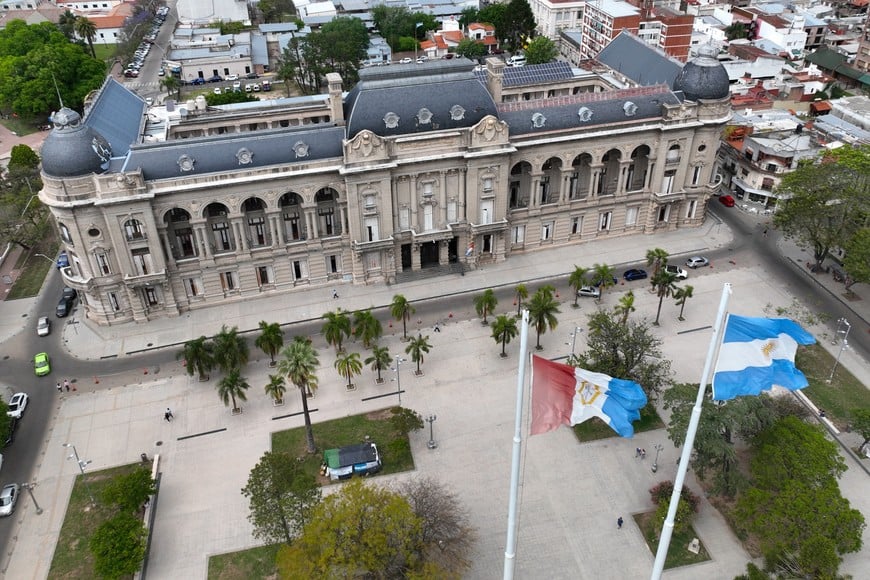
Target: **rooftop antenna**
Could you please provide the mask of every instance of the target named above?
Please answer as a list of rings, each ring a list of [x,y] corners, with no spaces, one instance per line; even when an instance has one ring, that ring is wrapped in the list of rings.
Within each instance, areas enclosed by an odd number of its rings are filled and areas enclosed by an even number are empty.
[[[64,107],[61,95],[54,75],[53,72],[50,72],[57,94],[59,101],[60,105],[60,109]]]

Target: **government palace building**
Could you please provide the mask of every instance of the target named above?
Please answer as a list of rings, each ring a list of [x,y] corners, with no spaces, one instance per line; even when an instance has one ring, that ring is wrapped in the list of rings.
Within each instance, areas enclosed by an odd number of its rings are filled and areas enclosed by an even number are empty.
[[[177,316],[187,311],[317,286],[393,284],[424,275],[448,276],[547,247],[701,226],[716,180],[715,161],[720,135],[730,116],[728,76],[707,46],[684,66],[631,37],[579,70],[564,62],[508,68],[502,59],[489,58],[483,67],[465,59],[364,68],[358,84],[344,93],[340,75],[328,73],[326,94],[208,107],[203,97],[153,107],[110,77],[87,101],[83,115],[66,107],[52,115],[53,128],[42,149],[43,188],[38,195],[53,215],[70,266],[62,268],[63,282],[79,292],[87,320],[102,326]]]

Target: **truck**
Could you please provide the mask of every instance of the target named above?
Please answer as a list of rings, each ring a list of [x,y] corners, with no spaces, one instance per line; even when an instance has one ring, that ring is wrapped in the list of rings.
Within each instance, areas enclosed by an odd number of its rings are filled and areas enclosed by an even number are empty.
[[[328,477],[334,481],[348,479],[355,475],[364,476],[380,472],[382,468],[382,461],[375,443],[370,442],[325,450],[321,467],[321,474]]]

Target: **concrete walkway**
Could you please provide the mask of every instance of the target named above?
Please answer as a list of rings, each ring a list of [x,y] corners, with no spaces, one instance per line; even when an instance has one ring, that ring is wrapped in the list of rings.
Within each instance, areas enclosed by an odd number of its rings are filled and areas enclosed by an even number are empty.
[[[206,578],[208,556],[258,545],[251,534],[246,503],[240,492],[252,467],[269,447],[272,432],[302,426],[302,417],[283,417],[302,410],[298,394],[291,389],[285,407],[275,408],[263,393],[270,369],[263,354],[252,348],[253,359],[244,371],[251,388],[242,416],[232,416],[215,395],[216,378],[205,384],[187,376],[179,363],[127,385],[79,383],[79,392],[64,396],[36,473],[37,498],[45,512],[38,517],[26,496],[16,512],[19,539],[2,571],[10,578],[46,578],[77,467],[66,459],[61,443],[72,441],[93,470],[137,461],[141,453],[160,454],[163,477],[148,568],[149,579]],[[645,578],[654,561],[630,515],[652,509],[648,489],[659,481],[673,478],[677,453],[664,430],[642,433],[630,441],[616,438],[580,445],[566,428],[528,439],[524,448],[517,578]],[[419,474],[434,476],[457,491],[479,535],[470,579],[500,578],[504,556],[518,342],[510,344],[510,358],[500,359],[498,347],[478,320],[453,319],[413,321],[412,328],[428,335],[433,346],[423,365],[424,376],[414,377],[410,360],[401,367],[402,404],[424,415],[437,414],[434,430],[438,449],[427,450],[428,429],[411,435],[416,472],[376,478],[373,482],[386,484]],[[262,318],[283,322],[317,318],[338,305],[348,310],[388,304],[396,292],[414,301],[432,295],[432,280],[389,287],[338,286],[340,301],[333,301],[330,287],[245,302],[219,311],[200,311],[141,327],[127,325],[102,329],[79,323],[75,332],[64,324],[65,344],[77,357],[98,359],[181,342],[196,336],[217,332],[223,324],[251,330]],[[732,311],[761,316],[766,306],[785,307],[793,302],[788,290],[774,286],[753,264],[716,262],[711,269],[689,272],[696,293],[686,306],[686,322],[679,322],[673,300],[665,301],[659,334],[678,381],[698,382],[711,332],[712,321],[724,282],[733,284]],[[472,292],[489,287],[564,274],[577,265],[605,262],[617,266],[642,260],[647,247],[664,247],[676,258],[729,244],[730,230],[712,220],[697,230],[643,238],[618,239],[512,257],[511,262],[436,281],[439,293]],[[361,399],[395,390],[396,383],[375,384],[373,372],[366,369],[350,393],[332,366],[333,352],[318,335],[314,341],[321,355],[320,388],[312,403],[314,423],[395,405],[391,397],[365,402]],[[721,516],[705,502],[695,524],[700,539],[712,554],[711,562],[665,573],[667,579],[730,578],[743,572],[749,559]],[[579,309],[572,309],[566,284],[559,284],[563,305],[557,329],[542,336],[543,356],[555,357],[568,355],[571,330],[586,327],[587,315],[598,305],[584,298]],[[602,308],[612,308],[626,289],[635,290],[638,317],[654,318],[658,301],[645,281],[617,286],[602,301]],[[840,485],[853,506],[870,515],[865,473],[852,466]],[[870,559],[865,551],[846,557],[841,572],[870,578]],[[847,350],[841,363],[870,385],[870,366]],[[635,446],[651,449],[661,443],[660,472],[651,474],[652,457],[635,459]],[[403,351],[399,329],[391,328],[382,342],[394,354]],[[162,419],[164,408],[171,407],[176,419],[169,424]],[[627,520],[621,531],[615,528],[619,515]],[[505,302],[496,313],[510,312],[513,306]],[[828,329],[811,328],[819,337]],[[439,321],[442,333],[430,330]]]

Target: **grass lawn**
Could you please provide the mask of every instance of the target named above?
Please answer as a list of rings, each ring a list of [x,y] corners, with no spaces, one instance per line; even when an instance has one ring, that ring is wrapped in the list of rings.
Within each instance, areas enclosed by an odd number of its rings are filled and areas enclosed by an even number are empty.
[[[325,450],[364,442],[367,435],[377,446],[383,461],[383,474],[390,474],[414,469],[414,463],[407,434],[397,434],[388,420],[391,415],[389,409],[337,419],[313,425],[314,438],[318,452],[312,455],[306,454],[306,436],[304,427],[273,433],[272,438],[272,451],[287,453],[294,457],[303,458],[304,469],[316,477],[321,484],[327,484],[329,480],[320,476],[319,471],[322,460],[322,452]],[[316,405],[316,398],[308,400],[310,408]]]
[[[209,557],[207,579],[212,580],[249,580],[271,578],[277,578],[276,558],[280,545],[276,544],[246,550],[213,556]]]
[[[110,44],[94,43],[94,51],[96,55],[96,59],[100,60],[105,62],[106,61],[113,58],[115,54],[116,48],[116,44]]]
[[[693,527],[689,526],[688,530],[678,533],[675,529],[670,542],[664,568],[665,570],[707,561],[711,559],[703,543],[700,543],[700,550],[697,555],[686,548],[692,540],[698,537]],[[634,520],[640,529],[652,554],[656,554],[659,542],[658,538],[661,528],[655,521],[654,515],[655,511],[633,515]]]
[[[99,471],[87,472],[84,476],[79,475],[76,479],[66,511],[49,573],[50,578],[94,578],[93,558],[89,548],[89,541],[93,534],[102,523],[116,514],[115,506],[104,506],[99,499],[104,486],[116,476],[129,473],[141,467],[141,462]],[[91,505],[89,491],[97,501],[96,507]]]
[[[6,300],[33,297],[38,295],[47,275],[54,266],[53,262],[34,254],[41,253],[52,258],[57,255],[58,243],[52,242],[42,242],[40,246],[22,254],[15,268],[21,269],[21,274],[15,282],[7,296]]]
[[[0,119],[0,123],[10,131],[20,136],[26,135],[37,132],[39,124],[40,125],[49,123],[48,117],[32,118],[26,118],[10,115],[8,119]]]
[[[618,437],[618,435],[613,429],[598,418],[593,418],[577,425],[573,427],[575,435],[581,442],[591,441],[613,437]],[[640,420],[633,423],[635,433],[659,429],[665,426],[663,422],[658,415],[653,405],[648,405],[640,411],[641,416]]]
[[[796,359],[796,364],[806,375],[810,385],[802,391],[818,407],[825,410],[826,416],[842,430],[849,424],[854,409],[870,408],[870,391],[842,365],[838,365],[830,385],[826,382],[837,359],[817,344],[799,348]]]

